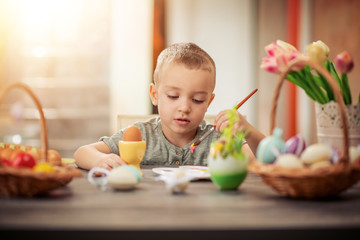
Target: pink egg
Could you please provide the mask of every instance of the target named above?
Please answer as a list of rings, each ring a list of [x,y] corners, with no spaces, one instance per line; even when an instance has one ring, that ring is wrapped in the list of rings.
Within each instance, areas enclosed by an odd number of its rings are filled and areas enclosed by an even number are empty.
[[[292,137],[286,141],[287,153],[295,154],[296,156],[300,156],[303,151],[304,151],[306,147],[306,143],[303,137],[299,134],[296,134],[298,135]]]

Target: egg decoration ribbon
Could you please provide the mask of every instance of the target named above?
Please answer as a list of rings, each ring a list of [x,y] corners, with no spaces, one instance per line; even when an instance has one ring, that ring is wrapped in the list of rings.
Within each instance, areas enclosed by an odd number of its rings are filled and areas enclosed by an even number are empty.
[[[109,175],[110,171],[104,168],[95,167],[90,170],[88,174],[88,181],[92,184],[102,188],[103,189],[105,188],[108,182],[107,176]],[[102,176],[94,178],[94,174],[95,172],[99,172],[105,174]]]

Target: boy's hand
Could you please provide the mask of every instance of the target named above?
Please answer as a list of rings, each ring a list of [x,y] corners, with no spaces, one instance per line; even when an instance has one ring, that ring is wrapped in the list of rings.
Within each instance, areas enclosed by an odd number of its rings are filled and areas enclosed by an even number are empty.
[[[230,110],[222,110],[216,117],[214,123],[216,126],[216,130],[219,131],[220,131],[229,125],[229,121],[227,118],[227,112]],[[239,116],[240,120],[234,124],[233,133],[234,135],[239,129],[243,129],[245,132],[248,128],[247,121],[243,115],[236,111],[236,114]]]
[[[109,154],[102,154],[102,157],[96,162],[95,167],[106,168],[104,169],[110,170],[114,167],[127,164],[126,163],[126,162],[121,159],[119,155],[111,153]]]

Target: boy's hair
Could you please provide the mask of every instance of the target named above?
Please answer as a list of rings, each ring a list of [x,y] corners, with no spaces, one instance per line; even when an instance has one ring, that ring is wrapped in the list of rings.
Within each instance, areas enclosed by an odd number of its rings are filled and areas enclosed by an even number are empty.
[[[171,45],[160,53],[157,60],[157,64],[154,73],[154,83],[158,83],[159,74],[163,66],[171,62],[175,63],[182,64],[191,69],[197,69],[202,68],[200,69],[206,70],[210,72],[213,72],[214,76],[214,81],[215,83],[216,70],[215,63],[208,53],[206,52],[196,44],[189,42],[184,43],[176,43]]]

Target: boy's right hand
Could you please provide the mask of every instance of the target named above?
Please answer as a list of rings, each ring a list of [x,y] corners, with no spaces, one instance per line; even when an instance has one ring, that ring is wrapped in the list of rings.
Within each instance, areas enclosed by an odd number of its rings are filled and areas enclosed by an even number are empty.
[[[126,162],[120,158],[120,156],[116,154],[112,153],[108,154],[102,154],[102,155],[96,162],[94,167],[98,167],[108,169],[106,170],[110,170],[115,167],[122,165],[126,165]]]

